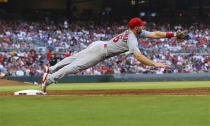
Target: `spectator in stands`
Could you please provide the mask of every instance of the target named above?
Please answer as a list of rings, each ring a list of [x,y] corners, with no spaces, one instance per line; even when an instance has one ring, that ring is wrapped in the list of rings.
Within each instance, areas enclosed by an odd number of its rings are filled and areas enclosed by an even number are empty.
[[[50,66],[54,66],[57,62],[57,56],[56,58],[55,54],[52,54],[49,61]]]
[[[49,51],[46,56],[37,51],[34,50],[37,45],[45,46],[54,49],[52,53],[55,53],[58,61],[69,55],[70,53],[73,54],[85,48],[94,41],[99,39],[108,40],[113,37],[114,37],[115,33],[118,34],[125,30],[127,27],[123,22],[117,21],[115,23],[103,22],[99,25],[96,21],[79,21],[73,22],[63,21],[56,23],[49,18],[48,21],[38,21],[10,20],[0,19],[0,70],[13,76],[17,76],[18,71],[23,71],[25,76],[38,75],[42,75],[42,70],[40,66],[44,63],[49,63],[52,51]],[[103,62],[92,68],[85,70],[77,74],[88,74],[93,75],[107,74],[136,73],[155,73],[159,74],[168,73],[179,73],[210,72],[210,36],[210,30],[208,24],[197,25],[198,23],[191,25],[187,30],[182,24],[174,25],[168,25],[168,23],[158,25],[154,23],[148,25],[147,29],[156,30],[176,31],[178,29],[186,29],[192,38],[188,40],[178,43],[173,39],[168,40],[168,39],[152,40],[147,38],[139,40],[140,49],[144,49],[147,56],[155,61],[165,61],[172,67],[155,70],[157,69],[149,66],[145,66],[138,63],[133,56],[124,58],[121,55],[113,57]],[[64,54],[66,49],[69,54]],[[58,48],[61,50],[54,50]],[[159,54],[156,52],[162,52]]]

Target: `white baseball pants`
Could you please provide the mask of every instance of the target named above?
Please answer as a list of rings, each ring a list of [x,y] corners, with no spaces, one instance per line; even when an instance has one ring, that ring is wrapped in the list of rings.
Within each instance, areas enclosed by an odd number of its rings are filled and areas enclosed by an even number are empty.
[[[62,60],[55,65],[49,68],[52,74],[52,78],[53,76],[54,80],[57,80],[63,77],[68,74],[73,74],[77,73],[82,70],[86,69],[95,65],[106,58],[107,56],[107,42],[101,41],[97,41],[91,44],[85,49],[74,55],[69,57],[67,57]]]

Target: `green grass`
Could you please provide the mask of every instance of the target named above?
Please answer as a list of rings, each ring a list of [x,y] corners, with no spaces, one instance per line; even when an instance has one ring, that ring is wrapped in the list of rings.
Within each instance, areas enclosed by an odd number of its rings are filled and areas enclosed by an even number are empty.
[[[51,85],[46,89],[51,90],[103,90],[122,89],[170,89],[189,88],[210,88],[210,81],[176,81],[174,82],[121,82],[103,83],[81,83],[65,84],[61,84]],[[0,87],[0,90],[1,92],[6,91],[16,91],[30,89],[35,89],[39,90],[40,88],[40,86],[3,86],[5,87]]]
[[[120,96],[116,97],[106,96],[108,97],[102,96],[98,97],[0,97],[0,126],[210,126],[210,96],[150,96],[145,97],[141,96]]]
[[[210,96],[138,96],[92,96],[80,97],[54,96],[48,97],[35,96],[5,97],[0,97],[0,126],[210,126]],[[113,83],[87,83],[65,84],[50,85],[48,90],[100,90],[123,89],[167,89],[190,88],[210,88],[210,81],[179,81],[177,82],[135,82]],[[30,89],[40,89],[40,86],[7,86],[3,87],[0,87],[0,92],[9,91],[16,91]]]

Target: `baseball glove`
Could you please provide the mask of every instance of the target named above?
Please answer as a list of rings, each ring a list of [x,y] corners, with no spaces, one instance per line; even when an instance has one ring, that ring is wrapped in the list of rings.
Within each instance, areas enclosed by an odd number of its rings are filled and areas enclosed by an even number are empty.
[[[177,31],[176,34],[176,38],[177,42],[181,42],[185,40],[187,40],[191,37],[186,33],[188,32],[181,31]]]

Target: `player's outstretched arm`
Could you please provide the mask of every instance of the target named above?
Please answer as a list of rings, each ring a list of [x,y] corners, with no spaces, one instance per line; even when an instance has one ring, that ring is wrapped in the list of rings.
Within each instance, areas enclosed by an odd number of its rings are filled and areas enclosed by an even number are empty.
[[[169,66],[165,63],[157,63],[151,60],[150,60],[146,57],[140,53],[139,52],[135,52],[134,55],[137,60],[144,64],[157,67],[165,67]]]
[[[150,33],[148,36],[150,38],[158,38],[156,39],[163,38],[167,38],[176,37],[176,40],[179,42],[186,40],[187,40],[191,37],[184,31],[179,31],[179,29],[176,33],[162,32],[159,31],[151,32]]]
[[[176,33],[172,33],[157,31],[153,32],[150,32],[149,36],[147,37],[152,38],[157,38],[155,39],[165,38],[176,37]]]

